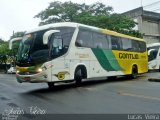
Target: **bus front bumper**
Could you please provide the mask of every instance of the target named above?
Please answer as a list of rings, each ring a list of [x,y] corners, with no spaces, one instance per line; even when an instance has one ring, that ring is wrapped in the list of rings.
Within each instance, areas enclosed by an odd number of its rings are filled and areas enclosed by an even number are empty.
[[[24,75],[16,74],[17,81],[20,83],[25,82],[35,83],[44,82],[50,82],[48,79],[48,77],[46,73],[44,72],[39,73],[30,75]]]

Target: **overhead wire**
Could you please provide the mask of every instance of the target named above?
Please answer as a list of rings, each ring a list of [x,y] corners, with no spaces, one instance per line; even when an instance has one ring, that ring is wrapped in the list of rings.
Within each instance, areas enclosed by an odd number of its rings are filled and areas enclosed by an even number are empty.
[[[160,0],[155,2],[154,2],[147,5],[143,6],[144,9],[155,12],[158,11],[160,11],[160,6],[159,8],[160,4]]]
[[[154,2],[150,4],[143,6],[144,8],[151,7],[160,3],[160,0],[155,2]]]
[[[152,10],[153,12],[158,11],[160,11],[160,8],[156,8],[158,9]]]

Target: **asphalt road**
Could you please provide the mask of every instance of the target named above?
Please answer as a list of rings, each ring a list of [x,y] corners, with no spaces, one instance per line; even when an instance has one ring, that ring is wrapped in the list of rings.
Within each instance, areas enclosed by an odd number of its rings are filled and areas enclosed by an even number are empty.
[[[4,111],[9,110],[15,111],[16,110],[21,112],[28,113],[36,111],[36,112],[51,113],[68,113],[74,114],[77,113],[94,114],[98,113],[103,114],[111,114],[109,113],[116,114],[125,113],[129,114],[136,113],[159,113],[160,107],[160,82],[149,82],[148,79],[150,77],[160,76],[158,72],[153,74],[153,73],[148,73],[141,75],[135,80],[128,80],[125,78],[120,78],[116,80],[93,80],[84,82],[81,87],[76,88],[74,84],[57,84],[53,90],[49,90],[47,84],[43,83],[18,83],[16,80],[15,75],[9,74],[0,74],[0,113],[4,113]]]

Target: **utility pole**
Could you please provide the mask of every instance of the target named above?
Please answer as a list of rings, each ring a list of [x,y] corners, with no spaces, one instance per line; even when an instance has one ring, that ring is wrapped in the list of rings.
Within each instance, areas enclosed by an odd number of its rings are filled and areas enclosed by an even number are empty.
[[[85,5],[85,0],[84,1],[84,10],[86,10],[85,6],[86,4]]]
[[[141,0],[141,7],[143,7],[143,0]]]
[[[14,29],[13,31],[13,37],[14,35]]]

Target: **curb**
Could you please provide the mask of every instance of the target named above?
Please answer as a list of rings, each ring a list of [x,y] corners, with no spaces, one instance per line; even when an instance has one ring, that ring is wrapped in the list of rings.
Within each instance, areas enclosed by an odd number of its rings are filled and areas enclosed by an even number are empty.
[[[149,78],[148,81],[155,82],[160,82],[160,78]]]

